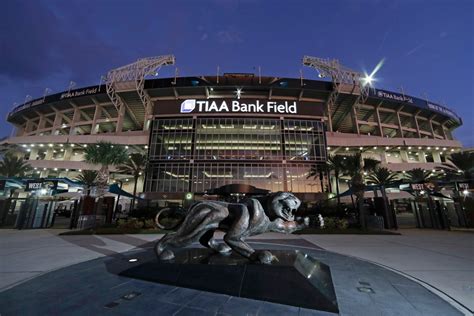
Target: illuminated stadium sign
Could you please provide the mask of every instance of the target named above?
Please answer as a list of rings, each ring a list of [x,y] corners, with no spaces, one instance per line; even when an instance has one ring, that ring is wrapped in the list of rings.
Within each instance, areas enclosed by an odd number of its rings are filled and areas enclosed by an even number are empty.
[[[376,93],[378,97],[383,98],[399,101],[411,103],[413,104],[413,98],[405,95],[396,93],[379,90],[377,90],[377,93]]]
[[[187,113],[195,112],[202,113],[261,113],[284,114],[297,114],[297,101],[261,101],[259,100],[251,101],[231,100],[233,101],[223,100],[205,100],[187,99],[181,103],[180,113]]]
[[[155,115],[174,115],[178,114],[187,115],[249,115],[257,114],[258,115],[281,116],[301,116],[320,117],[324,116],[324,103],[320,102],[315,102],[292,100],[277,100],[248,98],[234,99],[227,98],[215,99],[196,99],[175,100],[159,100],[155,101],[154,112]]]
[[[377,89],[369,89],[369,96],[385,100],[397,101],[399,102],[408,103],[419,108],[438,112],[442,114],[450,117],[457,120],[457,121],[461,122],[461,120],[457,114],[445,107],[425,100],[413,97],[403,94]]]

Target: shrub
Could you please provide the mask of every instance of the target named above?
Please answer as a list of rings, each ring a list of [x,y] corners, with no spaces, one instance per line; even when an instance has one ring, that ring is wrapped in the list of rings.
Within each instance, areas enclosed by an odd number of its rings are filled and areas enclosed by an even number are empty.
[[[324,229],[339,229],[344,230],[348,228],[349,227],[349,223],[347,219],[344,218],[340,219],[336,217],[324,217]]]
[[[324,217],[324,222],[325,224],[324,228],[327,229],[332,229],[336,228],[336,220],[338,219],[331,217]]]
[[[143,228],[144,224],[143,222],[136,218],[130,218],[126,220],[124,219],[120,219],[117,224],[119,228],[130,229],[139,229]]]
[[[156,228],[155,221],[152,219],[148,219],[143,222],[144,224],[143,228],[146,229],[152,229]]]

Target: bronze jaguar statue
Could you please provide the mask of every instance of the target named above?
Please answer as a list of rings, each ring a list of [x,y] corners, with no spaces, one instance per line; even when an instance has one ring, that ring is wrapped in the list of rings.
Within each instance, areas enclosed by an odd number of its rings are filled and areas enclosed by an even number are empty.
[[[155,251],[160,260],[170,260],[174,258],[174,253],[168,248],[175,248],[184,247],[198,240],[204,246],[221,253],[228,253],[233,250],[239,254],[251,260],[269,264],[273,258],[272,254],[267,251],[258,253],[244,241],[246,237],[260,234],[271,231],[275,232],[290,233],[308,226],[309,218],[295,218],[295,213],[301,204],[300,200],[291,193],[283,192],[278,192],[259,197],[247,198],[237,203],[231,203],[219,201],[204,201],[194,204],[186,215],[176,232],[167,234],[158,241],[155,246]],[[213,237],[215,230],[220,230],[226,232],[224,236],[224,243],[218,243]]]

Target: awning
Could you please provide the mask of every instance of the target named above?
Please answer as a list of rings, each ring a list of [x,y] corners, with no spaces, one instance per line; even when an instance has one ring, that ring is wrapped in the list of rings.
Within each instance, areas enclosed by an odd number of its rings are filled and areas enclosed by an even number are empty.
[[[64,193],[60,193],[53,195],[58,198],[69,199],[81,199],[79,198],[83,195],[82,194],[81,192],[62,192]]]
[[[134,198],[140,200],[144,200],[143,198],[136,196],[125,191],[120,188],[118,184],[113,184],[109,186],[109,192],[112,193],[125,197]]]
[[[268,190],[257,188],[253,186],[244,184],[228,184],[230,185],[225,185],[218,188],[211,189],[206,191],[206,194],[211,195],[219,195],[224,196],[229,195],[235,193],[237,193],[249,195],[262,195],[267,194],[271,191]]]

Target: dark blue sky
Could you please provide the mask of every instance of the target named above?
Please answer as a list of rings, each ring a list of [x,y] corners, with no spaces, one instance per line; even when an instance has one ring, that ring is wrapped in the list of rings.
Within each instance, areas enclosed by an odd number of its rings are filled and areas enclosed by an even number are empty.
[[[474,146],[474,82],[473,78],[474,62],[474,1],[465,0],[305,1],[211,0],[191,1],[72,1],[48,0],[12,1],[6,0],[0,11],[0,113],[2,120],[15,102],[22,103],[28,94],[39,98],[47,86],[55,93],[65,90],[72,79],[80,86],[98,84],[100,77],[110,69],[134,61],[138,58],[173,53],[176,57],[180,75],[215,74],[218,64],[222,72],[254,72],[256,67],[261,66],[263,75],[298,77],[301,68],[306,78],[316,78],[316,72],[301,66],[302,55],[337,58],[345,65],[360,71],[371,71],[383,57],[387,61],[378,73],[376,87],[396,91],[402,86],[406,94],[430,99],[454,110],[464,119],[464,125],[454,134],[467,146]],[[0,123],[0,137],[11,133],[11,127]],[[173,76],[174,68],[162,69],[161,76]]]

